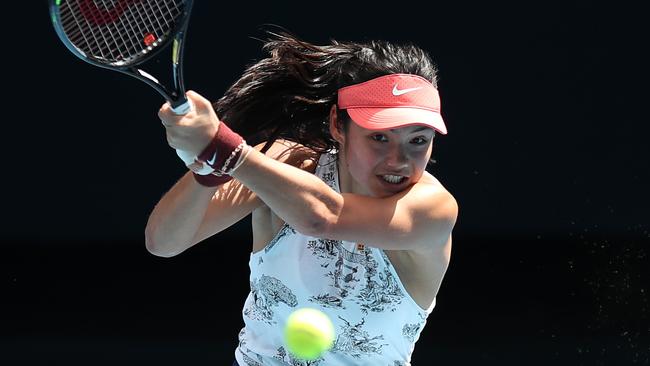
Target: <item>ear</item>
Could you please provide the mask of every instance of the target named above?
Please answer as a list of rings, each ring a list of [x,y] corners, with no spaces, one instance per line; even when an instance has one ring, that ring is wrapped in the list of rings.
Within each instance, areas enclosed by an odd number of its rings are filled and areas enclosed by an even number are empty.
[[[339,129],[337,113],[337,108],[336,104],[333,104],[330,110],[329,117],[329,130],[331,135],[340,145],[344,144],[345,137],[342,131]]]

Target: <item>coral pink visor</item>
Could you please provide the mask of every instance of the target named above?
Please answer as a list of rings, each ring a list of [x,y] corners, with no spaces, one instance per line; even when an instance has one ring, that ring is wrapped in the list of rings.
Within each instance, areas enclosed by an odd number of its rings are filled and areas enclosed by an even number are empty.
[[[422,125],[431,127],[443,135],[448,133],[440,112],[440,100],[438,92],[431,82],[420,76],[408,74],[391,74],[353,85],[338,89],[338,109],[346,109],[352,120],[361,127],[368,129],[385,129],[402,127],[414,125]]]

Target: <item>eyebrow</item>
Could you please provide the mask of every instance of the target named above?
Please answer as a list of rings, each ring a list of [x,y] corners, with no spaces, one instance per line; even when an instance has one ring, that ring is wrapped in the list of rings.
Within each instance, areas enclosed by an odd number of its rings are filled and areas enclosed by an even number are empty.
[[[430,129],[429,127],[421,126],[409,132],[410,133],[414,133],[429,129]],[[396,133],[397,133],[397,129],[390,129],[391,132]]]

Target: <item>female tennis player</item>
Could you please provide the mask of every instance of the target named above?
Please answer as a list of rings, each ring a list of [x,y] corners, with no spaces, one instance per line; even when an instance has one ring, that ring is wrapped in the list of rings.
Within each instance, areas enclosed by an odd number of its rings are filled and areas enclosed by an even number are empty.
[[[164,195],[151,214],[146,229],[146,248],[156,256],[172,257],[252,214],[253,243],[250,258],[250,292],[243,306],[243,326],[235,353],[235,365],[409,365],[414,347],[431,312],[450,260],[452,231],[459,211],[456,201],[435,176],[426,171],[432,152],[434,137],[448,133],[441,114],[435,67],[426,52],[412,44],[400,45],[384,41],[362,43],[333,41],[321,47],[284,32],[271,34],[264,45],[270,56],[250,65],[219,101],[212,103],[193,91],[187,94],[195,109],[184,116],[175,115],[165,103],[159,112],[170,146],[198,156],[188,172]],[[336,337],[332,348],[310,363],[295,358],[283,344],[283,326],[290,312],[303,307],[318,308],[334,322]]]

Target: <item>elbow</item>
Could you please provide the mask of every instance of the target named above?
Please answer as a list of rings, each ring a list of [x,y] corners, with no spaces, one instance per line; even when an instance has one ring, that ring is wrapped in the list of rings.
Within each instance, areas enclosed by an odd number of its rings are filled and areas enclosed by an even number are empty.
[[[154,233],[148,227],[145,231],[145,245],[146,249],[149,253],[159,257],[169,258],[179,254],[166,249],[168,247],[160,243],[160,241],[155,239]]]
[[[298,231],[308,236],[323,238],[327,238],[326,231],[327,233],[327,225],[322,221],[317,219],[306,222],[301,228],[298,228]]]
[[[319,212],[315,213],[303,223],[302,227],[300,231],[304,234],[309,236],[321,238],[329,238],[329,234],[331,229],[334,225],[336,221],[334,216],[331,212],[327,211],[328,212]]]
[[[321,200],[314,208],[311,215],[307,218],[304,224],[304,234],[314,237],[330,239],[334,228],[338,222],[340,213],[342,211],[343,203],[342,199],[329,199],[327,200]]]
[[[170,257],[169,253],[166,253],[160,249],[160,248],[156,243],[151,237],[151,236],[145,234],[145,245],[146,249],[149,253],[159,257]]]

